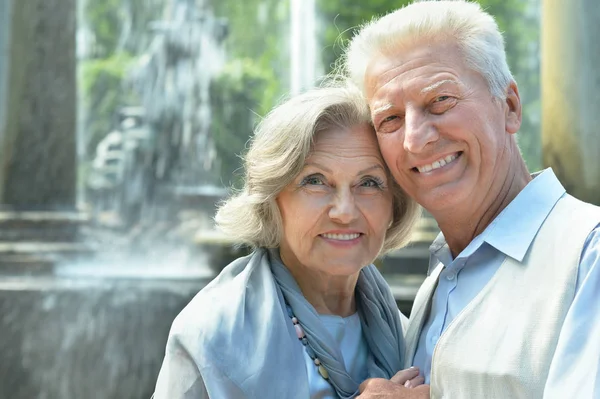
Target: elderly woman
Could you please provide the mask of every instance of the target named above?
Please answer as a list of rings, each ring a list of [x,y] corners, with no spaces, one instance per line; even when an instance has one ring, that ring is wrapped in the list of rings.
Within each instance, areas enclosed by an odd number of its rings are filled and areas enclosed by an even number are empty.
[[[245,158],[245,187],[223,204],[215,217],[219,227],[232,238],[256,247],[252,254],[234,261],[194,298],[173,323],[155,393],[155,399],[202,398],[271,398],[275,399],[352,398],[358,395],[359,384],[370,377],[391,379],[402,368],[404,352],[402,319],[388,286],[372,262],[379,255],[401,246],[408,241],[410,232],[419,215],[419,208],[394,182],[381,156],[365,102],[359,92],[349,87],[328,87],[314,90],[295,97],[274,109],[260,124]],[[402,376],[408,386],[421,383],[417,370],[408,370]]]

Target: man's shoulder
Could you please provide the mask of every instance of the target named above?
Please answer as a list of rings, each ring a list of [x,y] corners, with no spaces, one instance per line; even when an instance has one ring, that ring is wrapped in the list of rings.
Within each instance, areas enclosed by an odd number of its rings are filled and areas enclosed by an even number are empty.
[[[572,234],[576,233],[582,237],[580,257],[580,266],[587,270],[580,270],[580,273],[586,274],[589,264],[600,261],[600,207],[593,204],[582,201],[569,194],[565,194],[556,205],[562,206],[562,213],[564,221],[560,229],[563,234],[568,237]]]
[[[566,228],[569,225],[576,229],[584,229],[590,232],[600,224],[600,206],[585,202],[567,193],[565,193],[557,202],[551,212],[555,217],[559,217]]]
[[[595,226],[595,227],[590,233],[587,237],[581,255],[581,267],[585,269],[580,272],[584,275],[586,275],[590,268],[591,269],[593,264],[600,263],[600,223]]]
[[[600,206],[587,202],[577,198],[569,193],[565,193],[559,200],[559,202],[564,202],[570,207],[580,209],[583,211],[600,214]]]

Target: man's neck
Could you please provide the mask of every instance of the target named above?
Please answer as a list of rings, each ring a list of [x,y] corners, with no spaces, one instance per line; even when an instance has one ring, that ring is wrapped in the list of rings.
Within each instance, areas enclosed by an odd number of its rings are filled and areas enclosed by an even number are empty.
[[[469,244],[474,238],[483,232],[504,209],[510,204],[532,179],[523,161],[517,167],[516,172],[508,174],[496,190],[491,191],[477,208],[473,209],[472,204],[467,204],[463,207],[441,214],[432,213],[436,220],[454,257],[458,256]]]

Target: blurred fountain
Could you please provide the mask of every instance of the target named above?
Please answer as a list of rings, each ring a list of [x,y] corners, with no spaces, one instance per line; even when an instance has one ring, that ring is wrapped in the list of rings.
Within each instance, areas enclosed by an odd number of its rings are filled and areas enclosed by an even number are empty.
[[[227,25],[223,19],[215,18],[209,3],[204,0],[171,0],[166,2],[162,20],[152,22],[149,27],[153,37],[129,75],[126,83],[139,98],[139,107],[124,107],[119,111],[117,128],[104,137],[97,148],[89,184],[93,191],[91,196],[96,220],[100,226],[116,229],[125,234],[123,247],[127,253],[147,258],[159,248],[159,254],[189,250],[188,263],[194,263],[193,269],[207,267],[199,264],[192,239],[196,230],[211,228],[216,203],[226,195],[226,189],[218,184],[218,162],[211,136],[211,116],[210,87],[213,80],[220,72],[225,62],[224,40],[227,35]],[[164,262],[170,269],[177,268],[170,262]]]
[[[129,72],[125,84],[136,94],[137,106],[122,106],[117,113],[115,129],[107,134],[98,144],[87,184],[95,226],[92,230],[93,239],[110,244],[114,250],[97,254],[95,259],[61,266],[60,274],[64,276],[99,276],[153,278],[207,278],[213,275],[208,266],[207,254],[193,241],[197,231],[211,228],[216,203],[226,195],[226,189],[217,184],[217,161],[211,135],[211,117],[210,86],[226,62],[223,41],[227,35],[227,24],[223,19],[215,18],[208,0],[167,0],[164,4],[163,19],[149,23],[150,35],[147,46]]]
[[[116,181],[112,183],[121,194],[116,201],[125,206],[117,207],[116,212],[127,229],[142,221],[162,222],[175,217],[182,207],[201,206],[209,216],[214,210],[214,202],[225,195],[226,191],[218,186],[216,153],[211,137],[210,85],[225,63],[225,53],[222,43],[227,34],[227,25],[223,20],[215,18],[206,0],[171,0],[165,5],[164,20],[151,23],[152,41],[130,73],[129,84],[140,100],[141,118],[120,115],[120,126],[100,144],[96,158],[97,180],[103,180],[102,165],[107,161],[105,148],[112,140],[114,149],[113,165],[106,165],[104,175],[110,175],[115,167],[119,169],[118,177],[108,178]],[[131,122],[137,130],[146,133],[131,138]],[[126,149],[125,142],[131,143]]]
[[[214,169],[215,156],[210,137],[211,118],[209,92],[211,81],[221,70],[226,60],[222,42],[228,32],[225,22],[214,17],[205,0],[173,0],[166,7],[165,20],[152,23],[151,29],[156,33],[152,43],[133,73],[133,81],[147,115],[147,121],[156,136],[155,155],[155,178],[169,186],[194,186],[215,182]]]

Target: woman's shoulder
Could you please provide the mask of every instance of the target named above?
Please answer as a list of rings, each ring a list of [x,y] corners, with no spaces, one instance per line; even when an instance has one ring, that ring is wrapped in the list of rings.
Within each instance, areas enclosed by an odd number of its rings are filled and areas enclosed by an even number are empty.
[[[182,343],[186,343],[190,346],[194,346],[211,341],[214,336],[219,334],[224,326],[231,325],[243,310],[243,302],[247,290],[252,289],[248,282],[252,273],[252,269],[263,254],[258,250],[247,256],[237,259],[224,268],[222,272],[205,287],[198,292],[173,321],[169,336],[175,337]]]

